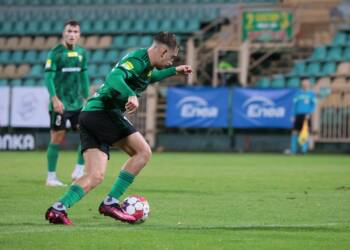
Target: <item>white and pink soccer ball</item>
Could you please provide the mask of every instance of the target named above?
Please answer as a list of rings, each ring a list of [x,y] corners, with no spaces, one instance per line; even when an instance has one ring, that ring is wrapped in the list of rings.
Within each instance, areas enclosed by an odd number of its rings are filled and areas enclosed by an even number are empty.
[[[138,195],[132,195],[128,197],[123,201],[123,208],[128,214],[133,216],[137,219],[135,223],[139,224],[145,222],[149,216],[150,211],[150,207],[148,202],[145,198]]]

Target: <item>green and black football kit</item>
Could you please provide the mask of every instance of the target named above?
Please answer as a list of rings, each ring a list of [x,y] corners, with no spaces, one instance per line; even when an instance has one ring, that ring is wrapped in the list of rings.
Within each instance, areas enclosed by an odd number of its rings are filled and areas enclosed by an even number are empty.
[[[50,95],[49,112],[50,110],[50,127],[54,130],[62,130],[66,129],[66,120],[70,121],[72,129],[76,130],[78,123],[78,117],[83,105],[83,100],[89,96],[89,82],[87,70],[87,58],[85,49],[77,45],[70,49],[66,48],[63,44],[59,44],[49,52],[45,67],[45,82]],[[64,113],[60,114],[53,111],[53,106],[51,98],[56,95],[60,99],[64,106]]]
[[[139,96],[150,84],[176,74],[176,67],[171,67],[160,70],[155,69],[150,63],[147,49],[143,48],[131,52],[121,59],[107,76],[103,85],[97,91],[94,96],[89,99],[83,109],[79,117],[82,151],[91,148],[98,148],[108,155],[110,146],[120,140],[137,131],[124,115],[125,107],[129,96]]]

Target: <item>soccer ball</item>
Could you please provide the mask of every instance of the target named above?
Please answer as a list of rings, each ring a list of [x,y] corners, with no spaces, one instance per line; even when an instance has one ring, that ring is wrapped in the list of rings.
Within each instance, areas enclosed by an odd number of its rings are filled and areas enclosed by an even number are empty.
[[[148,201],[143,197],[136,195],[131,195],[124,200],[122,206],[125,211],[136,218],[136,222],[135,223],[139,224],[145,222],[145,221],[148,217],[150,212],[150,209]]]

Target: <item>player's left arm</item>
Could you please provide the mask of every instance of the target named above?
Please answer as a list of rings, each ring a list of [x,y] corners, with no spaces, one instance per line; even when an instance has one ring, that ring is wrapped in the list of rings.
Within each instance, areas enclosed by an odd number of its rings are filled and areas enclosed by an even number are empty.
[[[89,96],[89,88],[90,84],[89,79],[87,67],[87,56],[85,51],[83,55],[83,56],[80,76],[81,82],[82,93],[84,98],[87,99]]]
[[[161,81],[161,80],[174,75],[178,74],[182,74],[186,75],[191,73],[192,71],[192,70],[191,66],[187,65],[179,65],[181,66],[174,67],[170,67],[165,69],[159,70],[155,70],[151,72],[151,76],[150,81],[151,83]]]

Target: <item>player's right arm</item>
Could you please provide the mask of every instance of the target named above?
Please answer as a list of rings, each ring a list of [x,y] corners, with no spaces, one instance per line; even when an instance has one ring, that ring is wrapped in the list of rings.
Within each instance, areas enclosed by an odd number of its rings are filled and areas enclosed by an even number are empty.
[[[128,85],[125,81],[128,77],[127,72],[126,72],[118,67],[115,67],[112,71],[112,73],[107,76],[106,82],[108,82],[111,87],[117,91],[120,95],[119,97],[126,100],[125,108],[128,113],[134,113],[137,109],[139,105],[138,100],[136,94]]]
[[[130,58],[125,61],[119,64],[113,69],[111,74],[108,75],[106,80],[111,86],[113,88],[118,91],[122,99],[126,100],[125,108],[128,113],[134,113],[137,109],[139,105],[137,95],[135,91],[130,88],[126,81],[128,79],[132,78],[133,75],[137,75],[144,71],[145,67],[141,61],[135,58]]]
[[[127,73],[126,73],[121,69],[117,67],[113,69],[112,74],[111,74],[107,77],[106,82],[109,82],[112,88],[118,91],[120,95],[120,98],[128,100],[127,101],[125,105],[125,108],[128,113],[134,113],[137,109],[139,105],[138,100],[136,94],[128,85],[125,81],[127,77]]]
[[[57,61],[55,55],[52,50],[51,52],[50,50],[46,63],[45,68],[45,83],[47,87],[53,107],[54,111],[62,114],[64,109],[64,105],[63,104],[57,96],[56,93],[54,82],[55,77],[57,69]]]
[[[117,91],[120,95],[119,97],[126,100],[128,97],[132,96],[136,96],[136,94],[128,85],[125,80],[127,79],[127,75],[124,71],[117,67],[116,66],[108,76],[107,75],[106,81],[111,87]]]

